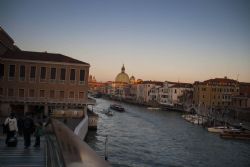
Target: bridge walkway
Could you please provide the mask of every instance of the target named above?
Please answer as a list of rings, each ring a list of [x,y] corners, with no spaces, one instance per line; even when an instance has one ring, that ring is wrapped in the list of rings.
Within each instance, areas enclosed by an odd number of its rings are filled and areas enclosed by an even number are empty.
[[[41,138],[41,143],[40,148],[37,148],[33,147],[34,141],[34,137],[32,137],[31,144],[31,145],[28,149],[24,149],[24,141],[22,137],[18,137],[18,142],[17,147],[7,147],[5,144],[5,136],[0,136],[0,167],[44,167],[46,163],[45,152],[45,142],[44,138]]]

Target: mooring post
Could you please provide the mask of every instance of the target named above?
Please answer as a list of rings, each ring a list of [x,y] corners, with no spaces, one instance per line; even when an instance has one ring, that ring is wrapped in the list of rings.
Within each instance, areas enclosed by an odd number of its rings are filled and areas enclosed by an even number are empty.
[[[108,151],[107,147],[108,139],[108,135],[106,135],[105,144],[105,159],[107,162],[108,158]]]

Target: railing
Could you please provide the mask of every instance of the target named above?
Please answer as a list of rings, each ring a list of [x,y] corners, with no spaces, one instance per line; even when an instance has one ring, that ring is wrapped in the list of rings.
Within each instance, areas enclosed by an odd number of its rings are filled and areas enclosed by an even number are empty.
[[[87,133],[88,129],[88,118],[89,120],[87,112],[85,109],[84,116],[84,117],[80,123],[78,124],[74,130],[74,132],[81,140],[85,140],[84,139]]]
[[[46,129],[46,133],[47,132],[45,136],[46,140],[46,165],[49,167],[106,167],[110,166],[105,160],[98,157],[96,153],[83,141],[81,141],[79,137],[74,134],[71,130],[58,120],[51,119],[49,124]]]

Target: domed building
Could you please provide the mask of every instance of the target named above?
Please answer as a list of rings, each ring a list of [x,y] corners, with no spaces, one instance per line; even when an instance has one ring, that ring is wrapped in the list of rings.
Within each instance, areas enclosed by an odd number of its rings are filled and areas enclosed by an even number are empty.
[[[125,70],[124,63],[121,69],[121,72],[116,76],[115,81],[117,83],[124,83],[128,84],[130,80],[129,81],[129,77],[127,73],[125,73]]]
[[[136,81],[134,76],[131,76],[130,79],[130,83],[133,84],[136,82]]]

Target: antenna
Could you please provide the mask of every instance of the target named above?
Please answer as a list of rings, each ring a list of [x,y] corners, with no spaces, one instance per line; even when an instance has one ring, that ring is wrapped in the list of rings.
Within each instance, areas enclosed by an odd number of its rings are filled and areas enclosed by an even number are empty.
[[[239,75],[237,72],[237,79],[236,79],[238,82]]]

